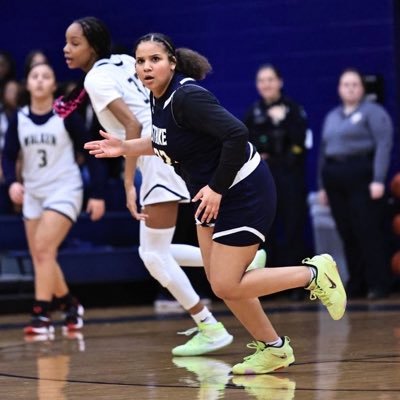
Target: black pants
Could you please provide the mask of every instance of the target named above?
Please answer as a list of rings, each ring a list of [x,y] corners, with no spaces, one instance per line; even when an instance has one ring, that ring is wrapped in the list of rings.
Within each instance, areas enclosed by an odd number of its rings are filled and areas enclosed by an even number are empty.
[[[385,241],[386,236],[384,224],[386,202],[385,198],[374,200],[370,198],[369,185],[372,180],[372,157],[362,156],[357,156],[340,160],[327,160],[322,170],[323,183],[328,196],[332,213],[339,233],[342,238],[350,276],[348,287],[349,294],[358,295],[368,291],[379,291],[388,292],[390,285],[390,272],[388,256]]]
[[[300,160],[296,164],[288,165],[287,160],[268,160],[268,164],[275,181],[277,196],[277,205],[276,216],[266,241],[266,248],[268,255],[268,265],[272,266],[291,265],[298,265],[304,257],[308,256],[305,241],[305,228],[307,220],[307,209],[305,167],[304,160]]]

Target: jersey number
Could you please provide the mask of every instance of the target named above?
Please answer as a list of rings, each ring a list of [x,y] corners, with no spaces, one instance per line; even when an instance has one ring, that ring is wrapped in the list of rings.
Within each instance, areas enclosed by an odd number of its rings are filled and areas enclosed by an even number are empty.
[[[46,166],[47,164],[47,155],[46,150],[42,149],[38,149],[37,152],[39,153],[40,159],[40,163],[38,165],[39,168],[42,168]]]
[[[167,165],[172,165],[172,161],[170,157],[165,153],[165,151],[155,148],[154,147],[154,151],[157,155],[159,157],[165,162],[163,163],[169,164]]]

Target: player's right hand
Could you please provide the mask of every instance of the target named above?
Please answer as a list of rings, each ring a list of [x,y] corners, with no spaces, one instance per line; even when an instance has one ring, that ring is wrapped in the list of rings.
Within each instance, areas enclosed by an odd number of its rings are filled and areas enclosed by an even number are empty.
[[[17,182],[15,182],[10,185],[9,190],[9,195],[13,203],[20,205],[23,203],[24,191],[24,187],[21,183]]]

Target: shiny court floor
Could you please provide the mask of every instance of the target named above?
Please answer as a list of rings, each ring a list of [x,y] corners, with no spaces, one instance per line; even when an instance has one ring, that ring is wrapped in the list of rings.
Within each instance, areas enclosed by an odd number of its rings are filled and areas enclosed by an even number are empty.
[[[0,399],[51,400],[92,399],[199,399],[203,400],[226,399],[257,399],[261,400],[318,399],[324,400],[337,399],[383,400],[400,399],[400,298],[393,298],[375,303],[359,302],[350,303],[345,318],[339,322],[331,321],[326,311],[313,302],[289,303],[282,301],[270,301],[263,303],[280,333],[291,337],[297,363],[282,372],[271,375],[232,377],[229,370],[233,364],[249,353],[245,347],[250,338],[221,303],[214,307],[216,313],[235,337],[234,344],[207,357],[172,358],[170,349],[187,339],[175,333],[192,327],[191,319],[180,315],[157,316],[151,307],[100,309],[88,310],[86,314],[87,323],[82,334],[63,338],[58,325],[54,340],[34,341],[25,339],[21,331],[26,315],[0,316]]]

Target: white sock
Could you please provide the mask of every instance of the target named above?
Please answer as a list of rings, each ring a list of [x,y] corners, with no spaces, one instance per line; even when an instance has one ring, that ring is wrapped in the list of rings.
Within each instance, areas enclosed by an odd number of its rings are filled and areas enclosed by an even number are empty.
[[[313,281],[316,276],[316,271],[315,267],[309,267],[310,273],[310,280],[309,284]]]
[[[283,341],[281,337],[280,336],[277,340],[270,342],[265,342],[266,345],[274,347],[281,347],[283,345]]]
[[[212,324],[217,323],[217,321],[213,315],[209,310],[208,308],[204,306],[204,308],[199,313],[192,315],[191,316],[198,326],[201,323],[208,324]]]
[[[191,267],[203,267],[204,264],[202,258],[201,253],[199,248],[194,246],[183,244],[170,244],[170,250],[172,255],[176,261],[180,266]]]

